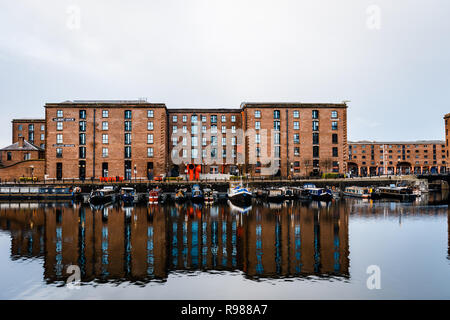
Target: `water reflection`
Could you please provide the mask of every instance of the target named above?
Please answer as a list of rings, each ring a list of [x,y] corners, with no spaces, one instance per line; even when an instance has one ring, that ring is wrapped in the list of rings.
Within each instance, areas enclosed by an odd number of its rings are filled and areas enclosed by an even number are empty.
[[[306,277],[312,275],[346,280],[349,276],[348,206],[317,204],[287,203],[276,207],[258,204],[243,210],[225,205],[204,206],[191,204],[126,208],[112,207],[93,209],[88,206],[21,204],[0,204],[0,228],[11,233],[11,259],[44,259],[44,277],[47,283],[58,283],[67,279],[67,268],[71,265],[79,265],[83,282],[128,281],[140,284],[150,281],[165,282],[172,272],[241,272],[249,279]]]

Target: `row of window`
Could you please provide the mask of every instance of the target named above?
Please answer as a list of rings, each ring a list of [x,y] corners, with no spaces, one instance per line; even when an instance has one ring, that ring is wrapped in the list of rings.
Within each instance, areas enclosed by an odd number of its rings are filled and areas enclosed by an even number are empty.
[[[197,159],[199,156],[199,149],[197,149],[193,148],[192,150],[191,148],[190,158],[193,159]],[[210,151],[210,158],[217,158],[218,156],[218,149],[213,147]],[[181,152],[181,157],[184,158],[188,158],[188,150],[186,149],[182,149]],[[201,149],[202,153],[201,154],[201,158],[208,158],[207,155],[207,150],[205,149]],[[172,152],[172,156],[175,157],[180,156],[179,150],[173,150]],[[226,149],[222,149],[222,157],[226,159],[227,155]],[[231,153],[232,158],[236,158],[236,150],[232,149],[232,155]]]
[[[191,146],[198,146],[198,137],[192,136],[191,139]],[[211,145],[213,146],[217,145],[217,136],[212,136],[210,137]],[[179,141],[179,137],[173,137],[172,140],[172,144],[173,146],[177,146]],[[232,137],[231,142],[233,146],[237,145],[237,139],[236,137]],[[187,139],[186,137],[182,137],[182,144],[183,146],[187,146]],[[202,138],[202,146],[206,146],[207,144],[207,138]],[[224,136],[222,139],[222,146],[227,145],[227,140]]]
[[[276,119],[280,119],[281,112],[279,111],[281,110],[274,110],[273,113],[273,118]],[[319,119],[319,110],[312,110],[312,118],[315,119]],[[298,110],[294,110],[293,113],[293,118],[300,118],[300,111]],[[261,118],[261,110],[255,110],[254,115],[255,118]],[[335,118],[334,119],[338,118],[338,112],[334,110],[331,113],[331,118]]]
[[[86,134],[82,132],[79,136],[79,144],[82,145],[86,145]],[[127,145],[131,144],[131,134],[129,133],[125,133],[125,138],[124,138],[126,146]],[[105,144],[109,144],[109,135],[107,134],[102,134],[102,143]],[[154,135],[152,134],[148,134],[147,137],[147,143],[149,144],[153,144],[154,142]],[[57,134],[57,144],[63,144],[63,134]]]
[[[79,158],[82,159],[86,159],[86,147],[79,147]],[[105,158],[109,157],[109,149],[103,146],[102,151],[102,157]],[[63,156],[63,149],[61,148],[56,148],[56,157],[58,158],[62,158]],[[125,147],[125,158],[131,158],[131,147]],[[152,147],[148,147],[147,150],[147,156],[149,157],[153,157],[154,155],[154,148]]]
[[[281,154],[281,150],[280,146],[275,146],[274,151],[274,155],[276,158],[280,158]],[[319,147],[314,145],[313,150],[313,157],[318,159],[319,155]],[[338,149],[337,147],[333,147],[332,150],[332,157],[337,157],[339,156]],[[294,156],[300,156],[300,148],[298,147],[294,147]],[[256,157],[261,157],[261,149],[257,146],[255,150]]]
[[[197,134],[198,132],[198,126],[194,125],[192,125],[191,128],[191,133],[193,134]],[[217,125],[211,125],[211,129],[210,132],[213,133],[217,133],[218,131]],[[207,128],[206,126],[202,126],[201,128],[201,132],[206,134],[207,132]],[[183,126],[182,128],[182,132],[184,133],[188,133],[188,129],[187,126]],[[226,125],[221,127],[221,132],[224,133],[226,133],[227,129]],[[178,128],[177,126],[173,126],[172,131],[173,133],[177,133],[178,132]],[[232,126],[231,129],[231,133],[236,133],[236,126]]]
[[[200,117],[196,115],[192,115],[191,118],[191,123],[197,123]],[[217,123],[218,116],[216,115],[211,115],[210,118],[210,122],[213,123]],[[177,114],[172,116],[172,120],[173,124],[178,122],[178,118]],[[183,115],[182,118],[182,123],[186,123],[188,119],[188,115]],[[202,115],[201,117],[200,115],[201,122],[207,122],[207,116]],[[221,117],[221,122],[223,123],[227,121],[227,117],[223,114]],[[232,114],[231,118],[231,122],[236,122],[236,116]]]
[[[34,124],[29,124],[28,127],[28,131],[34,131],[35,127]],[[18,131],[23,131],[23,125],[18,125]],[[45,125],[41,125],[40,129],[42,130],[40,131],[45,131]]]
[[[280,131],[281,126],[281,122],[279,120],[275,120],[274,122],[273,129],[277,131]],[[313,121],[312,124],[313,128],[311,129],[314,131],[319,131],[319,121]],[[338,130],[338,121],[332,121],[331,124],[331,129],[334,130]],[[299,130],[300,128],[300,123],[296,121],[294,121],[293,126],[294,130]],[[256,130],[260,130],[261,129],[261,125],[260,121],[255,121],[255,126],[254,126]]]
[[[132,119],[132,110],[125,110],[124,113],[124,118],[127,119]],[[86,110],[80,110],[79,113],[79,118],[81,119],[85,119],[87,118],[87,114]],[[109,118],[109,110],[102,110],[102,118]],[[62,110],[57,110],[57,118],[63,118],[64,116],[64,111]],[[149,118],[153,118],[154,116],[154,110],[147,110],[147,117]]]

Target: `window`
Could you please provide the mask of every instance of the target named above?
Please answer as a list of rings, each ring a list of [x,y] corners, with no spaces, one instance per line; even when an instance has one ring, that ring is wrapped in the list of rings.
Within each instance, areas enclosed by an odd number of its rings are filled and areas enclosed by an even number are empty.
[[[332,119],[333,118],[337,118],[338,116],[338,115],[337,111],[332,111],[331,114]]]
[[[274,130],[275,130],[279,131],[280,129],[280,121],[274,121]]]
[[[18,125],[18,131],[22,131],[23,130],[23,126],[22,125]]]
[[[236,146],[237,144],[237,137],[232,137],[232,146]]]
[[[293,117],[295,118],[299,118],[299,111],[298,110],[294,110],[293,113]]]
[[[294,156],[300,156],[300,148],[299,147],[295,147],[294,150]]]
[[[63,111],[61,110],[57,110],[57,118],[63,118]]]
[[[182,122],[185,123],[187,122],[187,115],[183,115],[182,118]]]
[[[196,159],[198,156],[198,149],[191,149],[191,157],[192,159]]]
[[[34,131],[34,125],[32,124],[31,123],[28,127],[29,131]]]
[[[261,140],[260,134],[259,133],[255,135],[255,143],[259,144]]]
[[[336,134],[332,134],[332,142],[333,144],[337,144],[338,142],[338,135]]]
[[[191,118],[191,123],[195,123],[199,120],[198,119],[197,115],[192,115]]]
[[[211,133],[217,133],[217,125],[211,125]]]
[[[300,142],[300,135],[298,134],[294,134],[294,144],[299,144]]]
[[[260,157],[261,151],[260,152],[260,147],[256,147],[255,151],[256,149],[256,157]]]
[[[217,115],[211,115],[210,117],[211,123],[217,123]]]
[[[319,111],[317,110],[313,110],[312,113],[312,119],[318,119],[319,117]]]
[[[109,116],[109,111],[107,110],[102,110],[102,117],[104,118],[108,118]]]
[[[130,146],[126,146],[125,149],[125,158],[131,158],[131,148]]]
[[[154,151],[152,147],[148,147],[150,148],[147,148],[147,156],[149,157],[153,157],[154,155]]]
[[[182,156],[183,158],[187,158],[187,151],[188,150],[184,149],[182,151]]]
[[[205,116],[201,116],[201,120],[202,122],[206,122],[207,121],[207,117]]]
[[[211,145],[215,146],[216,144],[217,146],[217,137],[215,136],[211,136]]]
[[[130,110],[126,110],[125,113],[125,119],[132,119],[132,111]]]
[[[317,121],[313,121],[313,131],[318,131],[319,129],[319,122]]]
[[[86,110],[80,110],[79,113],[79,118],[82,119],[86,119]]]
[[[332,124],[332,130],[337,130],[338,128],[338,122],[337,121],[333,121]]]
[[[172,140],[172,142],[173,146],[177,146],[178,140],[178,138],[177,137],[173,137]]]
[[[260,121],[256,121],[255,124],[255,128],[256,130],[260,130],[261,126],[261,125]]]
[[[319,157],[319,146],[313,146],[313,157],[315,158]]]
[[[148,110],[147,113],[147,117],[149,118],[153,118],[154,116],[154,111],[152,110]]]
[[[61,148],[57,148],[56,151],[56,157],[58,158],[62,158],[63,156],[63,149]]]
[[[236,133],[236,126],[232,126],[231,131],[232,129],[232,133]]]
[[[280,158],[281,152],[281,148],[280,146],[276,146],[275,149],[275,156],[276,158]]]
[[[149,144],[153,144],[154,142],[153,134],[148,134],[147,137],[147,143]]]
[[[226,146],[226,137],[222,137],[222,146]]]
[[[132,122],[130,121],[125,121],[125,131],[132,131]]]
[[[41,131],[45,131],[45,125],[41,125]]]
[[[63,122],[57,122],[57,131],[62,131],[63,129]]]
[[[86,145],[86,134],[83,133],[79,135],[79,144],[82,145]]]
[[[256,110],[255,113],[255,118],[261,118],[261,111],[260,110]]]
[[[337,147],[333,147],[332,150],[332,156],[334,157],[338,157],[338,148]]]
[[[187,146],[187,139],[188,138],[184,137],[182,139],[182,144],[183,146]]]
[[[85,159],[86,157],[86,147],[79,147],[79,158],[81,159]]]
[[[102,130],[109,130],[109,123],[107,121],[103,121],[105,122],[102,122]]]
[[[222,133],[226,133],[226,126],[222,126],[222,130],[221,131]]]
[[[207,129],[206,126],[202,126],[202,133],[206,133]]]
[[[26,161],[31,159],[31,154],[29,153],[25,153],[24,156],[24,160]]]
[[[102,156],[103,158],[107,158],[109,155],[109,149],[107,148],[103,148],[102,151]]]
[[[109,138],[108,134],[103,134],[102,137],[102,143],[104,144],[108,144],[109,142]]]
[[[274,144],[280,144],[280,133],[275,133],[274,140]]]
[[[202,158],[207,158],[207,151],[204,149],[202,149]]]
[[[177,123],[177,117],[175,114],[172,118],[172,122]]]
[[[207,144],[207,140],[204,136],[202,139],[202,146],[206,146]]]
[[[195,147],[198,146],[198,138],[196,136],[192,136],[191,139],[191,146]]]
[[[232,115],[231,118],[231,122],[236,122],[236,116]]]
[[[274,110],[274,119],[280,119],[280,111],[278,110]]]
[[[193,134],[197,134],[198,132],[198,126],[196,125],[192,125],[191,128],[191,133]]]
[[[300,129],[299,122],[298,121],[294,121],[294,126],[293,124],[294,130],[299,130]]]
[[[153,121],[149,121],[147,124],[147,129],[149,130],[153,130],[154,128]]]
[[[222,158],[226,158],[226,149],[222,149]]]
[[[43,141],[45,140],[45,134],[41,134],[40,136],[40,140]]]
[[[130,145],[131,143],[131,133],[125,133],[125,140],[124,138],[125,145]]]
[[[61,134],[57,134],[57,144],[62,144],[63,142],[63,135]]]
[[[221,122],[226,122],[226,117],[227,116],[223,115],[221,117]]]
[[[216,148],[212,148],[211,151],[211,158],[217,158],[217,149]]]
[[[81,121],[79,124],[79,131],[84,132],[86,131],[86,123],[85,121]]]
[[[177,133],[178,126],[177,128],[177,126],[173,126],[173,130],[172,128],[173,133]]]

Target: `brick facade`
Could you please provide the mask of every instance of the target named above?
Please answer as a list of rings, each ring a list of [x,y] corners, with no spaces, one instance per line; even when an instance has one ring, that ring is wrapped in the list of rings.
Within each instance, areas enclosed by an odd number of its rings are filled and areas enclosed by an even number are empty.
[[[18,142],[20,137],[22,137],[31,143],[44,149],[45,147],[45,119],[13,119],[12,122],[12,143]]]
[[[8,182],[19,181],[20,177],[32,178],[36,178],[40,181],[44,180],[45,170],[45,160],[41,159],[39,160],[35,160],[23,161],[15,163],[11,165],[4,166],[0,166],[0,182]]]
[[[141,178],[146,179],[167,172],[167,119],[166,108],[164,104],[152,104],[144,102],[91,103],[75,102],[56,104],[46,104],[47,140],[46,157],[46,173],[50,179],[78,178],[83,179],[106,177]]]
[[[449,135],[450,117],[450,113],[448,114],[446,114],[444,118],[445,124],[445,141],[446,153],[446,157],[448,160],[449,156]],[[450,165],[447,160],[447,171],[448,170],[450,169]]]
[[[280,167],[279,176],[307,176],[313,173],[326,173],[331,172],[342,173],[346,172],[347,144],[347,106],[343,104],[281,104],[277,103],[269,104],[243,103],[242,107],[244,111],[244,125],[247,130],[255,130],[253,134],[248,134],[246,138],[246,157],[247,161],[246,168],[247,172],[255,176],[264,175],[264,156],[269,157],[273,154]],[[279,130],[274,132],[275,125],[279,120]],[[263,144],[267,140],[267,150],[264,150]],[[256,148],[260,148],[260,157],[258,157]],[[256,139],[258,133],[260,137],[260,144]],[[275,152],[277,148],[279,148],[279,152]],[[280,136],[278,140],[277,132]]]
[[[445,141],[421,141],[399,142],[376,142],[362,141],[360,142],[349,142],[349,157],[348,161],[349,171],[355,175],[364,176],[390,174],[408,174],[413,173],[417,174],[426,173],[446,173],[447,159]]]

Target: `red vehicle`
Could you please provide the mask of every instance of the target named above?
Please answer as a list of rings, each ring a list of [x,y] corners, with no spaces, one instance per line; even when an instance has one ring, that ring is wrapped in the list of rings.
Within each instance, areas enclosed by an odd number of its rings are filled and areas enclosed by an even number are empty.
[[[163,181],[165,179],[165,175],[163,174],[160,175],[155,177],[154,176],[154,181]]]

